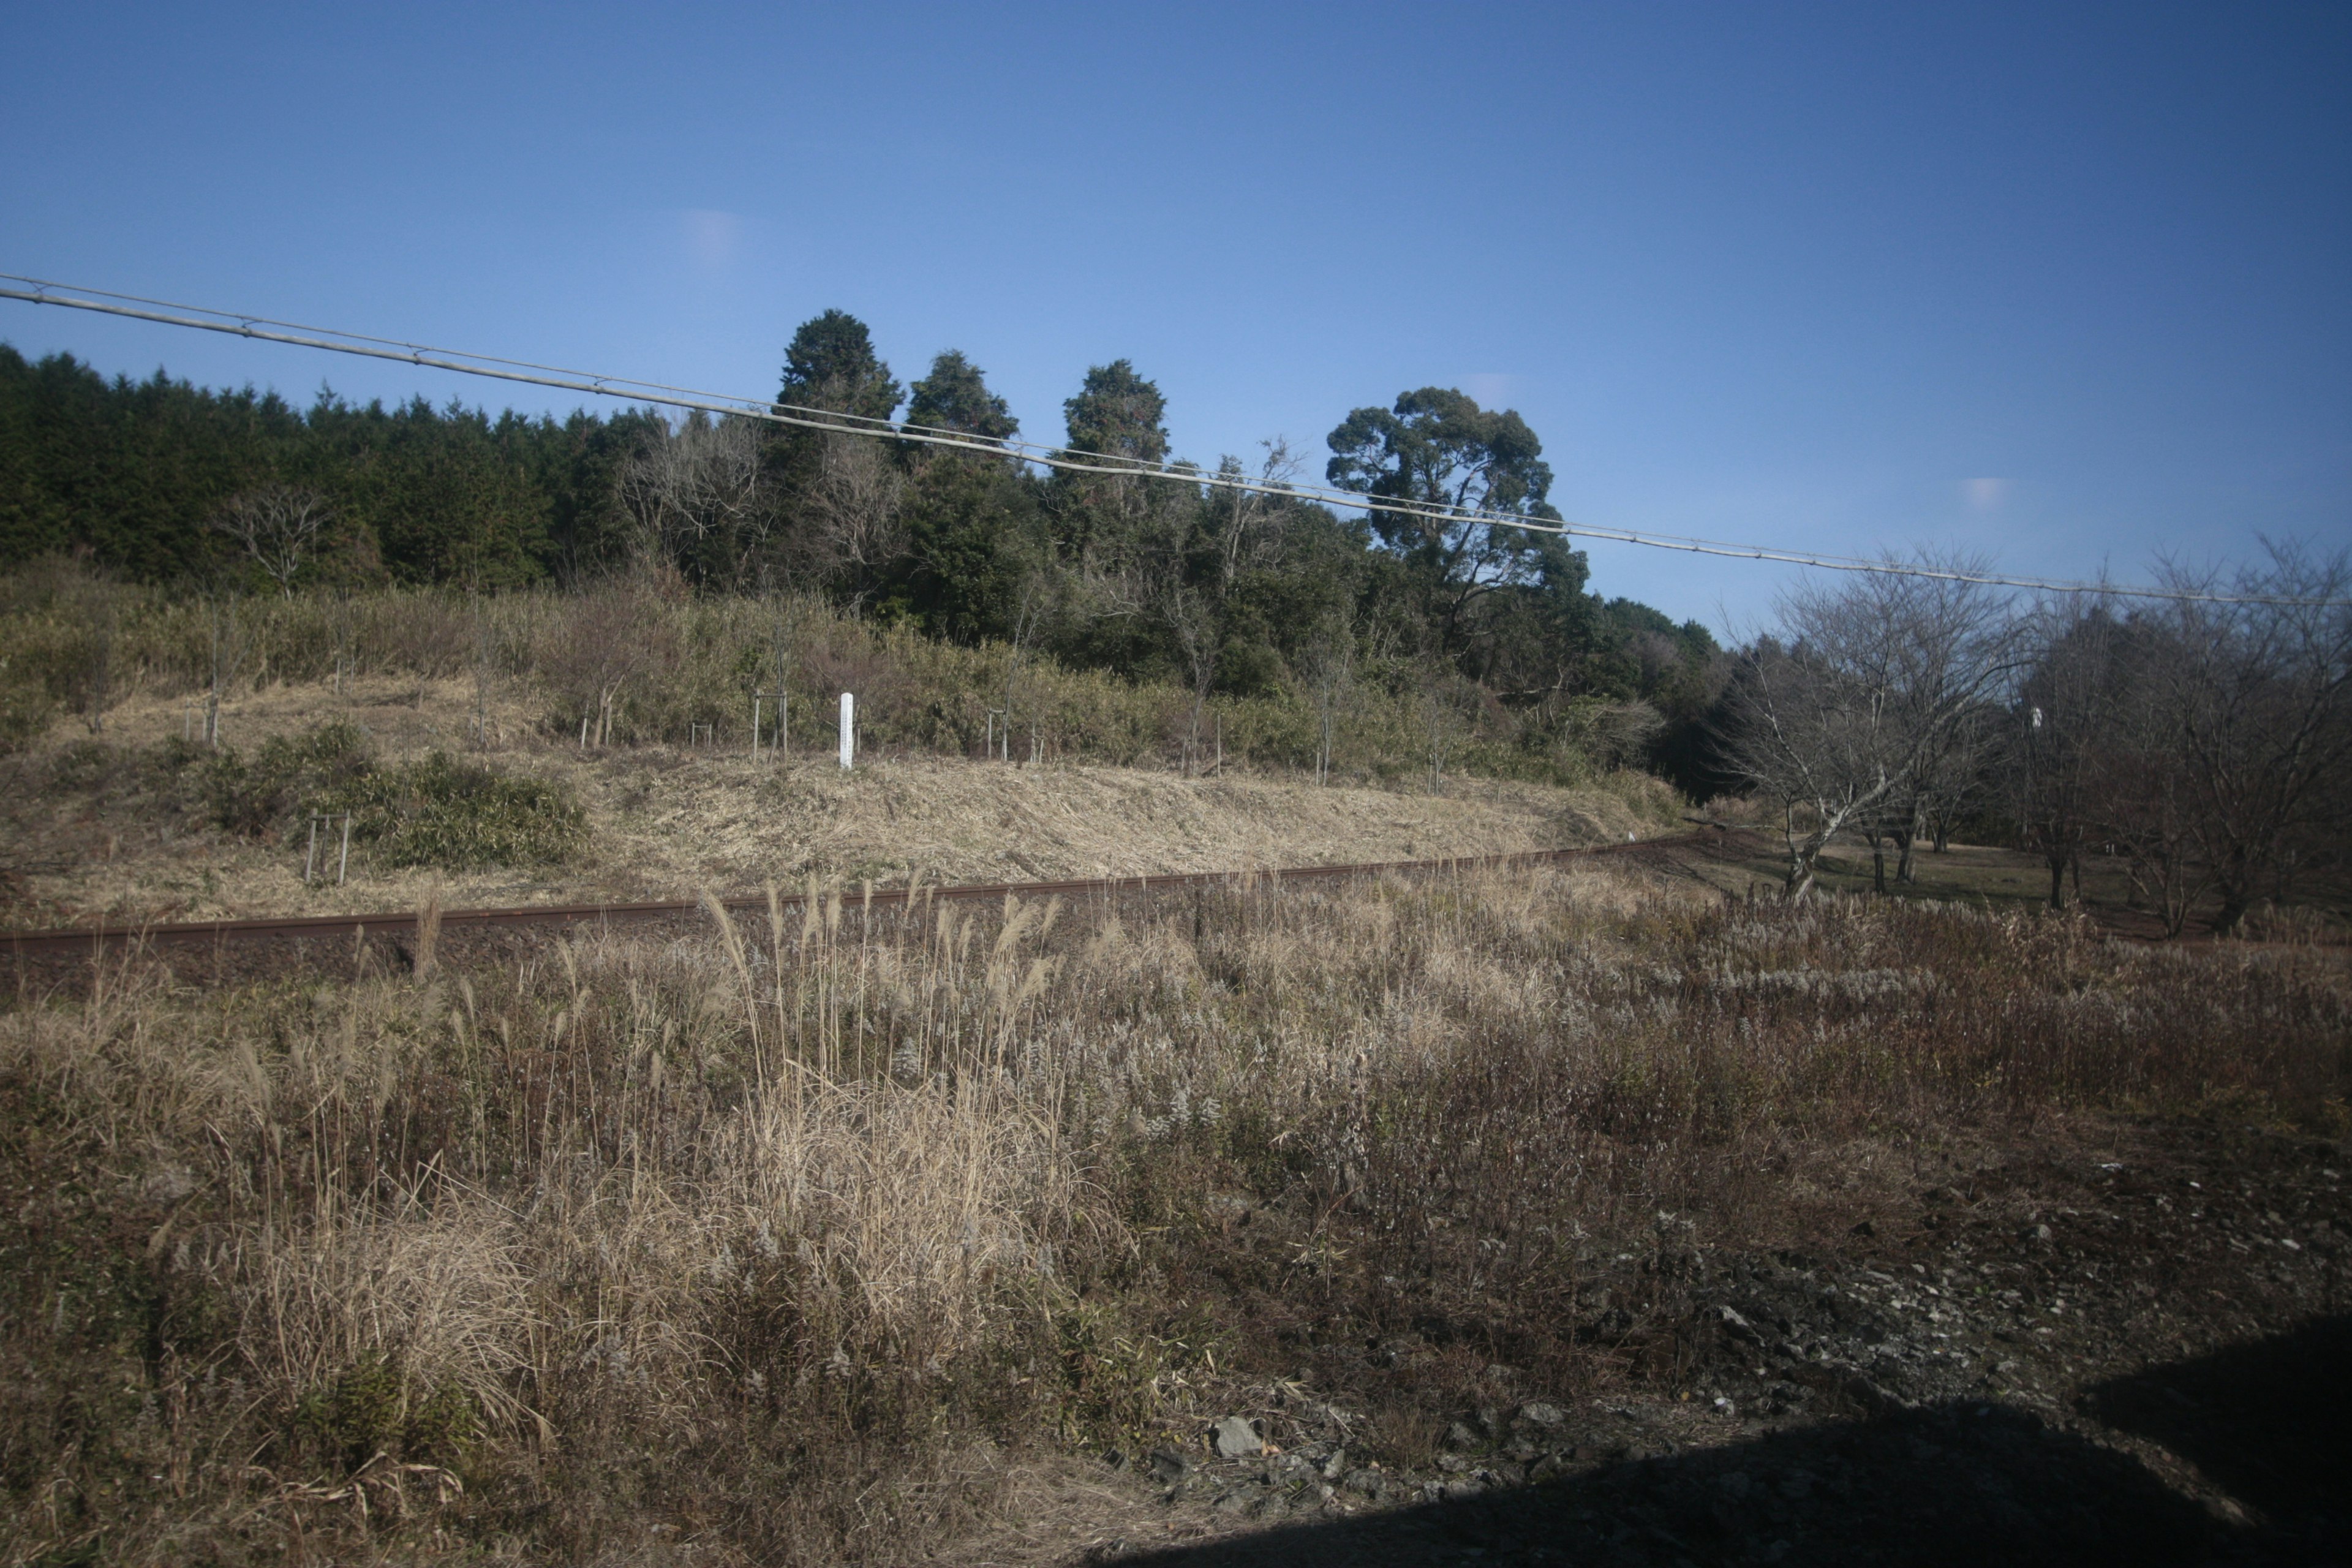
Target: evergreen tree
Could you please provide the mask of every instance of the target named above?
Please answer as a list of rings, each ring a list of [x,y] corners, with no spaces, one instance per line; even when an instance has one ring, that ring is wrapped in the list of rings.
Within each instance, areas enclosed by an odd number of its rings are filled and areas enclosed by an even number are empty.
[[[1045,572],[1049,553],[1037,505],[1037,489],[1017,461],[909,444],[903,454],[910,477],[904,501],[908,551],[903,575],[885,600],[936,634],[966,642],[1019,633],[1024,590]],[[958,351],[947,351],[935,357],[929,374],[913,385],[908,424],[961,433],[987,441],[1004,441],[1019,429],[1004,399],[987,387],[982,371]]]
[[[607,418],[577,409],[561,424],[545,419],[534,427],[527,448],[533,482],[550,498],[543,568],[560,576],[575,577],[621,559],[628,546],[629,521],[619,500],[620,474],[632,455],[667,427],[660,416],[648,409],[625,409]]]
[[[0,344],[0,559],[21,560],[49,552],[82,548],[105,565],[144,579],[166,579],[194,569],[206,554],[205,520],[236,493],[276,478],[284,455],[302,436],[301,417],[273,394],[213,394],[158,373],[146,382],[108,381],[68,355],[54,355],[34,364]]]
[[[1559,521],[1546,500],[1552,477],[1536,436],[1516,411],[1488,412],[1456,389],[1430,387],[1400,395],[1391,408],[1360,407],[1329,434],[1328,483],[1374,498],[1412,503],[1412,511],[1374,505],[1371,523],[1383,542],[1412,568],[1438,647],[1450,655],[1478,664],[1473,647],[1488,632],[1480,613],[1496,592],[1524,585],[1559,595],[1581,590],[1581,559],[1542,544],[1543,535],[1476,521],[1475,512],[1505,513],[1539,521]]]
[[[453,403],[438,411],[420,396],[389,413],[378,403],[361,409],[323,395],[310,415],[310,426],[325,448],[331,485],[344,514],[367,526],[380,545],[384,567],[395,579],[408,582],[464,581],[487,588],[520,584],[541,575],[549,551],[550,496],[531,479],[531,423],[509,411],[494,424],[485,413]]]
[[[831,309],[802,324],[788,346],[779,397],[780,405],[845,414],[868,420],[887,420],[902,399],[903,390],[874,351],[867,325],[846,312]]]
[[[1139,375],[1129,360],[1121,359],[1089,369],[1078,395],[1065,403],[1068,449],[1074,453],[1092,455],[1139,465],[1156,465],[1166,461],[1170,440],[1164,426],[1165,400],[1156,384]]]
[[[1078,394],[1065,403],[1067,452],[1079,461],[1156,468],[1166,461],[1170,444],[1164,423],[1166,401],[1156,384],[1140,376],[1129,360],[1121,359],[1088,370]],[[1075,561],[1108,557],[1096,563],[1112,570],[1137,546],[1150,520],[1175,503],[1174,488],[1164,481],[1057,470],[1052,481],[1055,517],[1063,547]]]
[[[914,384],[907,419],[909,425],[967,434],[990,441],[1003,441],[1016,433],[1019,426],[1004,399],[988,389],[982,370],[958,351],[948,351],[936,356],[929,374]]]

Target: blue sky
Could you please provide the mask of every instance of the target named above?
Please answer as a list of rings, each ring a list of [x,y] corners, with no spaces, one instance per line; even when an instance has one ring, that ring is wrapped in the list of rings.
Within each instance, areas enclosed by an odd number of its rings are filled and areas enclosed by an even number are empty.
[[[1292,5],[1113,6],[16,7],[0,83],[0,269],[755,395],[771,390],[793,325],[832,305],[863,316],[903,380],[953,346],[982,364],[1033,437],[1051,439],[1087,366],[1124,355],[1164,388],[1178,452],[1206,462],[1278,434],[1312,455],[1349,408],[1434,383],[1519,409],[1545,441],[1563,512],[1596,523],[1858,553],[1925,543],[1983,550],[2019,573],[2137,577],[2158,551],[2202,561],[2245,555],[2263,533],[2338,546],[2352,539],[2352,5]],[[69,351],[106,370],[348,395],[548,406],[529,390],[0,301],[0,336],[28,353]],[[1719,625],[1761,615],[1786,571],[1594,544],[1594,586]]]

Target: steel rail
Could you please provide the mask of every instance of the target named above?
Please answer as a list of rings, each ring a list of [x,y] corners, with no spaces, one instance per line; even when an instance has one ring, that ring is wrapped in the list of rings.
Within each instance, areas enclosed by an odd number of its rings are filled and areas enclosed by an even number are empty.
[[[1185,889],[1539,865],[1685,842],[1697,836],[1679,834],[1654,839],[1607,845],[1404,861],[1077,879],[1032,882],[819,889],[818,899],[838,898],[845,908],[904,906],[910,899],[971,900],[1150,892]],[[414,933],[422,910],[341,915],[270,917],[0,932],[0,950],[19,956],[164,943],[225,942],[278,938],[345,938]],[[730,911],[765,911],[771,895],[764,890],[711,899],[446,910],[438,914],[438,930],[629,923],[698,914],[713,902]],[[777,906],[800,909],[811,897],[806,891],[776,889]]]

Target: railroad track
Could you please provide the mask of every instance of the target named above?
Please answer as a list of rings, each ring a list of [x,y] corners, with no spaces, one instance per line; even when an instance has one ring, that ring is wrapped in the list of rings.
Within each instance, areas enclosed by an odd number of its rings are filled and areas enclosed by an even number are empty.
[[[861,908],[901,906],[913,895],[930,900],[997,900],[1011,897],[1084,896],[1507,867],[1634,854],[1687,842],[1694,835],[1615,845],[1440,858],[1246,871],[1216,871],[1028,882],[834,889]],[[0,952],[24,957],[144,945],[209,943],[220,945],[267,940],[392,936],[415,932],[423,910],[349,915],[277,917],[83,928],[0,933]],[[691,916],[705,906],[701,900],[444,910],[437,915],[440,931],[540,926],[614,925]],[[765,911],[770,897],[765,890],[716,900],[730,911]],[[779,905],[798,909],[809,894],[778,889]]]

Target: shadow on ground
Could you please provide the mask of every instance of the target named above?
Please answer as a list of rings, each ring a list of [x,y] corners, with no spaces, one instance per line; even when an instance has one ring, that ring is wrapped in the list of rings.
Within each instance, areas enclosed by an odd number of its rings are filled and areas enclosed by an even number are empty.
[[[2084,1408],[2116,1429],[2161,1443],[2256,1513],[2232,1523],[2169,1487],[2134,1458],[2057,1429],[2018,1407],[1970,1401],[1773,1434],[1727,1447],[1605,1467],[1543,1484],[1386,1513],[1281,1528],[1213,1542],[1120,1556],[1118,1561],[1177,1568],[1523,1563],[1727,1565],[1755,1563],[2352,1563],[2352,1319],[2336,1317],[2252,1344],[2103,1384],[2085,1394]]]
[[[2211,1482],[2263,1517],[2278,1532],[2335,1546],[2339,1556],[2352,1555],[2352,1316],[2318,1320],[2294,1331],[2097,1385],[2085,1393],[2083,1407],[2108,1426],[2153,1440],[2197,1466]]]

